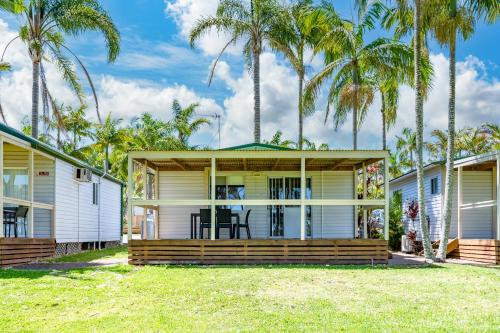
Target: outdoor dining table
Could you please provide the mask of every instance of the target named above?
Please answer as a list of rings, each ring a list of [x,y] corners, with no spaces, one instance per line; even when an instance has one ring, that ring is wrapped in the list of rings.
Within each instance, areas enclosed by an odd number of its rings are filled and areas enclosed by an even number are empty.
[[[191,219],[190,223],[191,227],[191,239],[197,239],[198,222],[201,217],[201,215],[198,211],[198,213],[191,213]],[[240,215],[237,213],[231,212],[231,217],[236,219],[236,223],[239,224],[240,222]],[[238,232],[238,239],[239,237],[239,230]]]

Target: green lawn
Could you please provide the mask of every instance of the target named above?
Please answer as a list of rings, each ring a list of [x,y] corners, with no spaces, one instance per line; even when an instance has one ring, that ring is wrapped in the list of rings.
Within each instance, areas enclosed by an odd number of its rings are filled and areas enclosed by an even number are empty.
[[[56,262],[86,262],[98,259],[118,259],[127,258],[127,251],[126,247],[120,247],[114,247],[109,249],[105,249],[100,251],[88,251],[72,255],[65,256],[56,258],[49,261]]]
[[[500,328],[500,269],[446,264],[447,265],[397,268],[356,266],[330,267],[309,266],[203,267],[191,266],[177,267],[169,266],[136,268],[125,265],[110,267],[79,269],[64,272],[0,270],[0,332],[31,331],[40,332],[163,332],[210,331],[215,332],[254,331],[276,332],[289,331],[323,332],[328,331],[363,332],[385,331],[402,332],[458,332],[498,332]],[[111,255],[124,256],[124,249]]]

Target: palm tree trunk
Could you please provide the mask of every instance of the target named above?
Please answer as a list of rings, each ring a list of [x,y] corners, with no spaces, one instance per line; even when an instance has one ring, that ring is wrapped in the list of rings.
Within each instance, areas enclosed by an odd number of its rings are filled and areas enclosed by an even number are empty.
[[[418,201],[419,207],[419,218],[422,240],[424,251],[424,255],[427,260],[434,260],[434,255],[430,239],[426,216],[425,202],[424,181],[423,145],[423,105],[421,64],[421,11],[421,5],[420,0],[414,0],[415,7],[414,10],[414,41],[415,83],[415,92],[416,134],[417,156],[417,166],[416,164],[417,172]]]
[[[39,90],[40,68],[40,62],[34,60],[32,63],[32,126],[31,130],[32,130],[31,134],[33,138],[37,139],[39,131],[38,125],[39,121]]]
[[[57,139],[56,137],[57,144],[57,148],[60,149],[62,148],[61,135],[60,137],[61,131],[61,130],[58,124],[57,129]]]
[[[303,89],[304,75],[303,73],[299,73],[299,103],[298,107],[299,113],[299,131],[298,146],[299,150],[303,150],[303,123],[304,119],[303,104]]]
[[[104,171],[106,175],[108,173],[109,163],[109,145],[106,145],[105,150],[105,162]]]
[[[358,108],[358,96],[357,91],[358,93],[359,76],[358,69],[359,68],[355,67],[353,74],[354,93],[353,96],[354,99],[353,104],[353,150],[357,150],[357,133],[358,127],[357,129]]]
[[[446,176],[444,200],[444,208],[443,217],[438,254],[438,258],[443,261],[446,260],[448,240],[451,222],[452,196],[452,192],[454,180],[454,157],[455,153],[454,149],[455,135],[455,95],[456,73],[456,29],[454,26],[449,47],[450,47],[449,74],[450,78],[449,85],[449,99],[448,122],[448,133],[446,163]],[[452,16],[456,15],[456,0],[452,0]]]
[[[387,133],[386,135],[387,130],[386,126],[386,122],[385,103],[385,98],[383,92],[381,95],[381,105],[382,123],[382,132],[383,148],[381,149],[385,150],[387,149],[386,138]]]
[[[260,118],[260,53],[254,50],[253,54],[254,60],[253,58],[254,64],[253,70],[254,96],[254,139],[255,143],[260,143],[261,139]]]

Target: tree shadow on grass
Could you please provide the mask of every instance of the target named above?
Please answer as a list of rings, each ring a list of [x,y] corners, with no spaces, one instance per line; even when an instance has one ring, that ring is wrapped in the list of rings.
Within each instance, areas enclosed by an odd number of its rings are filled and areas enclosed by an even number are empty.
[[[109,272],[122,275],[128,274],[136,269],[132,266],[126,265],[94,265],[92,266],[75,268],[61,269],[22,269],[14,268],[0,269],[0,281],[10,279],[28,279],[30,280],[42,278],[47,276],[62,277],[74,280],[91,280],[92,278],[86,273],[93,272]]]
[[[365,265],[346,265],[338,264],[332,265],[310,264],[247,264],[249,265],[241,264],[220,264],[214,265],[192,264],[161,264],[159,265],[153,265],[135,266],[138,267],[156,267],[166,269],[221,269],[221,268],[230,270],[233,269],[296,269],[335,270],[404,270],[427,269],[442,269],[446,267],[440,265],[430,264],[422,264],[416,265],[412,264],[404,265],[389,265],[385,264]]]

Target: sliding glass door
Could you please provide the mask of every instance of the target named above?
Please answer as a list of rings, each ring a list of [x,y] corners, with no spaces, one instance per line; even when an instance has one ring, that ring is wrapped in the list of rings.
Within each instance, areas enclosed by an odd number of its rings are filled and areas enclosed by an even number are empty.
[[[295,238],[300,238],[300,206],[294,206],[274,205],[268,207],[270,220],[270,237]],[[269,199],[292,199],[299,200],[301,195],[300,182],[300,177],[271,177],[269,180]],[[306,236],[311,237],[311,229],[312,213],[311,206],[306,206]],[[311,186],[311,178],[306,178],[306,198],[310,199],[312,195]]]

